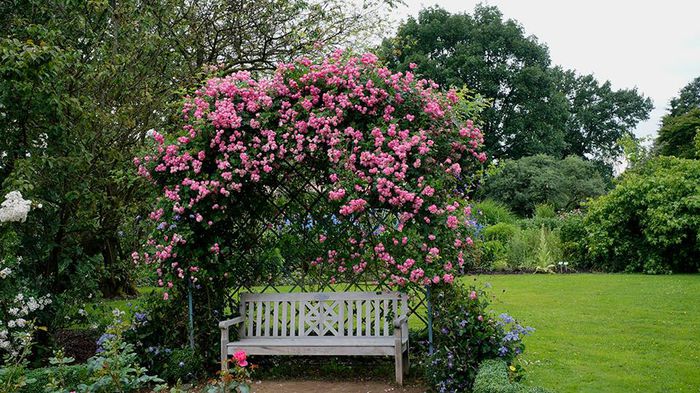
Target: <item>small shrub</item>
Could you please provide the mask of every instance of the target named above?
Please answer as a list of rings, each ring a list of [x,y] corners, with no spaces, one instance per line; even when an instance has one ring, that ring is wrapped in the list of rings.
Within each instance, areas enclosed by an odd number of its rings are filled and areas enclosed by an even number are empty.
[[[228,370],[219,372],[219,379],[211,382],[207,387],[206,393],[250,393],[250,376],[248,368],[247,354],[243,351],[239,351],[234,353],[229,365]]]
[[[579,212],[574,212],[562,216],[562,224],[560,228],[560,235],[563,261],[568,261],[574,268],[584,269],[588,269],[592,266],[586,259],[586,231],[583,218],[585,217]]]
[[[139,308],[133,314],[130,328],[124,332],[125,340],[133,345],[141,360],[143,365],[152,372],[173,383],[180,379],[184,381],[188,381],[207,370],[207,365],[201,353],[194,353],[186,349],[179,349],[187,339],[186,316],[186,308],[181,304],[174,302],[163,302],[161,293],[155,291],[145,296]]]
[[[509,268],[508,258],[507,258],[510,241],[520,229],[515,225],[501,222],[487,227],[483,229],[483,241],[478,241],[477,246],[481,252],[479,254],[479,261],[477,267],[483,269],[494,269],[501,270]]]
[[[124,332],[130,327],[130,322],[122,319],[124,312],[115,309],[114,313],[115,318],[113,323],[98,341],[98,353],[88,360],[87,366],[89,377],[76,387],[78,391],[96,393],[125,393],[138,391],[153,383],[163,382],[159,378],[149,375],[147,369],[139,364],[138,357],[134,350],[134,346],[124,340]],[[74,386],[64,385],[57,388],[50,393],[62,393],[73,390]]]
[[[534,269],[538,267],[544,267],[558,263],[562,259],[561,243],[558,230],[551,230],[542,225],[540,228],[529,228],[520,230],[512,239],[509,245],[508,261],[513,267]]]
[[[514,224],[518,221],[518,217],[504,204],[490,199],[474,204],[472,208],[472,212],[477,223],[483,226],[490,226],[499,223]]]
[[[490,359],[481,363],[479,370],[474,383],[473,393],[548,393],[549,391],[540,387],[532,387],[510,382],[508,366],[505,361],[497,359]]]
[[[88,379],[89,374],[87,365],[80,364],[78,365],[71,365],[59,367],[50,367],[28,370],[24,373],[26,384],[17,390],[18,393],[39,393],[45,391],[45,387],[49,386],[52,378],[60,374],[65,382],[65,386],[77,386]],[[3,379],[3,375],[9,371],[7,367],[0,369],[0,382]]]
[[[424,366],[427,380],[438,392],[463,392],[471,389],[479,365],[484,359],[500,358],[510,363],[525,349],[521,338],[531,332],[532,328],[523,328],[512,318],[504,314],[494,318],[487,310],[488,300],[484,292],[473,287],[468,288],[456,283],[454,286],[437,288],[431,295],[433,304],[434,353],[426,358]]]
[[[534,217],[537,218],[555,218],[557,217],[555,207],[549,204],[539,204],[535,206]]]
[[[493,240],[489,241],[483,241],[476,243],[480,251],[476,267],[485,270],[495,269],[502,270],[508,268],[508,262],[507,258],[508,250],[508,245],[499,240]]]
[[[501,242],[506,243],[516,234],[519,229],[516,225],[511,224],[503,222],[499,222],[484,229],[483,234],[485,240],[496,240]]]
[[[173,383],[179,380],[186,382],[195,380],[203,374],[204,368],[201,366],[205,363],[200,354],[188,348],[176,349],[166,356],[164,360],[162,370],[157,374],[162,378],[168,382]]]

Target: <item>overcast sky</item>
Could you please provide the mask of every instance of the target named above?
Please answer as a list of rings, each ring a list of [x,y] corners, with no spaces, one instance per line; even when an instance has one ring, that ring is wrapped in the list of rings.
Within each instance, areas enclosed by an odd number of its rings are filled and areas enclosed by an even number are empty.
[[[490,0],[482,2],[499,7],[505,17],[519,21],[528,35],[534,35],[548,46],[553,64],[576,70],[580,73],[593,74],[601,81],[610,80],[615,88],[628,88],[637,87],[644,95],[652,98],[655,108],[649,121],[641,123],[635,131],[638,136],[654,135],[671,98],[677,95],[679,90],[695,77],[700,76],[700,0],[578,0]],[[419,9],[437,4],[451,12],[472,12],[479,0],[405,0],[407,5],[398,9],[397,17],[417,16]]]

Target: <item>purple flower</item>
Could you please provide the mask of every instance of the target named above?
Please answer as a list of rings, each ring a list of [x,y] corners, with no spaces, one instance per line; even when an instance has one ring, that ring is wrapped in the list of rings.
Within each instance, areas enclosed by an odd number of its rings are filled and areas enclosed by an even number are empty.
[[[105,348],[102,346],[106,343],[117,336],[108,333],[104,333],[97,341],[96,343],[98,347],[96,352],[99,353],[104,352]]]
[[[505,313],[503,313],[499,315],[499,319],[501,319],[504,324],[509,324],[514,322],[515,321],[514,318]]]

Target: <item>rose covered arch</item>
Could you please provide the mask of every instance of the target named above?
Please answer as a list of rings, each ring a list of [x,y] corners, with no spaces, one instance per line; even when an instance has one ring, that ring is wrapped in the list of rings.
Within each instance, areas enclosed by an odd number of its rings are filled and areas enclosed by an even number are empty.
[[[280,64],[272,76],[255,80],[247,71],[209,80],[183,103],[183,128],[166,134],[155,132],[152,152],[134,160],[139,172],[163,192],[150,216],[153,230],[143,249],[133,254],[135,261],[153,265],[167,300],[170,291],[188,280],[205,287],[210,283],[227,288],[253,284],[262,277],[294,270],[330,283],[350,282],[355,276],[371,273],[366,281],[399,287],[450,283],[470,259],[471,209],[464,194],[475,170],[487,157],[479,150],[484,138],[470,120],[462,121],[460,96],[453,90],[443,93],[435,82],[417,78],[412,72],[394,73],[379,64],[375,55],[350,56],[338,51],[320,63],[303,58],[289,64]],[[301,262],[289,269],[292,260]]]

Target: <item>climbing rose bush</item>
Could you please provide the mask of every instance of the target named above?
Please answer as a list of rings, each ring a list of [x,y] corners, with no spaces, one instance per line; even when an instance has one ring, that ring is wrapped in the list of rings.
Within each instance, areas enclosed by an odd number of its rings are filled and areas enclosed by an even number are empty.
[[[329,281],[373,269],[394,286],[450,283],[469,259],[471,244],[471,209],[464,195],[475,168],[487,158],[480,148],[484,137],[472,121],[461,121],[457,91],[442,92],[434,82],[416,78],[412,72],[394,73],[378,64],[376,55],[348,56],[339,51],[318,64],[304,58],[289,64],[280,64],[273,76],[256,80],[247,71],[209,80],[193,96],[187,97],[182,110],[184,125],[180,130],[167,133],[153,132],[153,152],[134,159],[140,173],[163,191],[157,207],[148,215],[154,230],[144,249],[133,254],[134,261],[156,265],[160,287],[172,287],[179,279],[203,280],[214,265],[227,260],[223,251],[233,244],[220,233],[231,222],[227,212],[246,195],[280,183],[289,169],[287,163],[302,164],[312,173],[319,173],[313,184],[328,186],[324,204],[331,219],[328,223],[314,223],[314,233],[318,234],[319,253],[308,265],[327,272]],[[372,226],[367,217],[387,216],[389,224]]]

